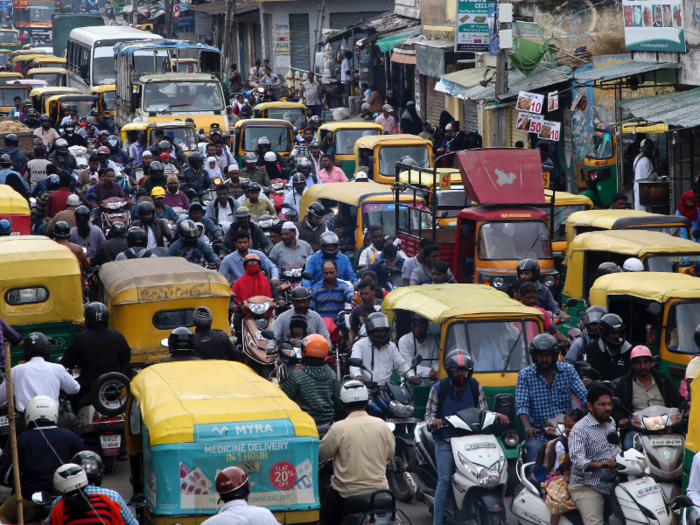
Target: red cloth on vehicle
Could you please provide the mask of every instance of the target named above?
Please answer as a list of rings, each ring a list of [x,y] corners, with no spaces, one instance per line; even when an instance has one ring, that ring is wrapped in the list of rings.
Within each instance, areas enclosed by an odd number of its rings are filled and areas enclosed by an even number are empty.
[[[241,302],[246,300],[251,297],[262,295],[268,297],[272,296],[271,288],[267,279],[263,273],[260,272],[255,275],[250,275],[246,273],[234,282],[231,288],[232,292],[239,298]]]

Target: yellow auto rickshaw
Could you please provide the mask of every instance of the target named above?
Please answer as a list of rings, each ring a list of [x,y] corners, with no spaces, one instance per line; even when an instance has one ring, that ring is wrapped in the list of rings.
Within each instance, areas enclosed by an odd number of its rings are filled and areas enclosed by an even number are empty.
[[[284,115],[289,115],[291,119],[290,121],[297,130],[302,131],[307,125],[307,107],[303,103],[297,102],[265,102],[254,105],[253,114],[255,118],[284,119]]]
[[[66,68],[66,64],[67,62],[66,58],[61,58],[54,56],[46,56],[38,58],[33,61],[32,68]]]
[[[115,116],[116,100],[116,87],[113,83],[112,85],[103,85],[91,87],[90,94],[99,97],[98,105],[102,116]]]
[[[353,260],[356,249],[362,245],[365,231],[372,225],[381,225],[385,232],[392,232],[396,230],[395,217],[394,193],[390,187],[370,182],[347,182],[342,183],[316,184],[306,189],[299,203],[300,221],[306,217],[309,205],[314,202],[320,202],[329,213],[335,215],[335,227],[341,229],[341,250]],[[401,208],[398,221],[405,227],[409,220],[409,210]],[[414,203],[412,195],[405,193],[400,195],[400,203]],[[417,212],[412,211],[412,222],[415,226],[420,219]],[[419,196],[416,203],[417,207],[424,207],[424,203]]]
[[[131,123],[127,124],[121,128],[121,139],[123,144],[132,132],[137,133],[143,130],[146,134],[146,143],[148,147],[159,142],[165,135],[172,136],[174,144],[182,148],[183,152],[188,155],[193,151],[197,150],[196,127],[192,124],[188,124],[182,121],[173,121],[169,122],[145,122]],[[134,135],[131,140],[137,140]]]
[[[79,117],[87,117],[92,110],[96,108],[99,102],[99,97],[91,95],[79,94],[61,94],[48,97],[45,103],[45,113],[49,115],[53,126],[58,126],[64,116],[64,105],[75,105],[77,108],[77,113]]]
[[[457,222],[457,218],[461,210],[468,206],[468,199],[465,194],[463,181],[458,168],[437,168],[434,178],[432,174],[416,172],[410,172],[410,178],[408,171],[401,172],[399,176],[399,183],[425,189],[423,196],[429,209],[433,210],[431,200],[433,196],[437,197],[435,213],[441,226],[454,228]],[[433,192],[434,184],[437,189]]]
[[[433,168],[433,147],[430,141],[414,135],[402,134],[404,135],[384,135],[364,137],[357,140],[354,147],[355,167],[355,174],[361,166],[365,166],[369,169],[368,177],[376,182],[391,184],[395,182],[395,164],[407,156],[413,158],[420,167]]]
[[[318,140],[321,144],[330,142],[331,146],[334,150],[334,162],[336,166],[340,167],[348,178],[352,180],[355,170],[354,146],[356,141],[363,136],[377,136],[383,134],[383,127],[378,124],[367,122],[356,122],[343,121],[339,122],[331,122],[323,124],[318,131]],[[329,142],[326,136],[332,133],[332,138]]]
[[[26,199],[8,185],[2,184],[0,187],[0,220],[5,219],[10,222],[12,229],[11,236],[22,235],[31,235],[31,211],[28,203]]]
[[[55,95],[66,94],[79,94],[80,92],[77,88],[67,87],[51,87],[48,86],[44,87],[36,87],[31,90],[30,95],[30,99],[35,110],[41,114],[45,113],[47,99]]]
[[[216,475],[224,468],[235,465],[246,469],[250,482],[249,503],[269,509],[282,524],[314,523],[319,520],[318,461],[319,438],[315,422],[275,385],[259,376],[246,366],[236,361],[197,361],[160,363],[143,369],[131,382],[125,421],[125,433],[135,491],[146,495],[147,505],[144,509],[143,525],[168,525],[175,521],[184,525],[198,525],[218,511],[222,505],[215,486]]]
[[[138,259],[108,263],[100,269],[99,299],[108,307],[110,314],[109,327],[119,330],[129,341],[132,354],[131,363],[151,363],[159,361],[167,355],[167,350],[161,346],[161,340],[167,337],[173,329],[182,326],[193,327],[192,314],[198,306],[207,306],[213,313],[213,328],[229,332],[228,311],[230,288],[226,278],[214,271],[205,269],[178,257],[157,257],[146,259]]]
[[[233,148],[237,162],[242,167],[245,163],[245,155],[249,152],[256,152],[258,140],[265,135],[270,141],[272,146],[271,150],[279,154],[284,158],[288,157],[291,153],[294,146],[294,129],[291,123],[285,120],[269,119],[246,119],[237,121],[234,127]]]
[[[52,361],[63,354],[77,333],[84,329],[84,323],[81,268],[70,249],[42,236],[21,235],[0,238],[0,292],[2,296],[0,303],[0,316],[24,337],[34,331],[42,332],[57,342],[51,353]],[[24,359],[20,347],[12,347],[12,357],[13,365]]]
[[[19,40],[18,42],[19,31],[12,29],[0,29],[0,45],[3,49],[14,50],[19,49]]]
[[[181,58],[179,59],[172,59],[172,64],[174,72],[185,73],[189,72],[198,73],[200,72],[199,63],[197,59],[191,58]],[[193,69],[190,72],[190,66]]]
[[[24,54],[24,50],[13,52],[12,64],[16,72],[20,72],[25,75],[29,69],[32,69],[32,64],[35,59],[49,56],[42,53],[37,53],[30,50],[25,50],[32,52]],[[17,69],[21,67],[21,71]]]
[[[555,255],[562,257],[566,254],[567,243],[565,226],[567,219],[570,215],[579,211],[591,210],[593,207],[593,203],[587,196],[558,191],[555,196],[554,215],[554,221],[552,229],[552,250]],[[542,209],[550,216],[551,210],[550,205],[553,191],[545,188],[545,200],[547,204],[539,206]]]
[[[45,80],[50,87],[62,87],[67,85],[67,79],[68,73],[66,69],[62,68],[56,68],[43,67],[39,68],[34,68],[29,70],[26,75],[27,79]]]
[[[15,110],[15,106],[14,99],[18,97],[23,101],[28,100],[31,87],[29,86],[8,86],[0,83],[0,112],[6,113]]]
[[[0,66],[5,67],[9,66],[12,67],[12,63],[11,58],[12,51],[6,48],[0,44]]]
[[[594,210],[582,211],[571,214],[566,220],[566,239],[568,244],[580,233],[596,231],[629,229],[662,232],[685,239],[691,239],[691,223],[687,218],[677,215],[662,215],[641,211],[625,209],[605,209],[603,210]]]

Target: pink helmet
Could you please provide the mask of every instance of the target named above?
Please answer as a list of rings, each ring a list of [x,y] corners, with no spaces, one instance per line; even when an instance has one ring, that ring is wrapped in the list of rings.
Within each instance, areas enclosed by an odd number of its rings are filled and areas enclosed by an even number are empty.
[[[638,357],[643,357],[645,356],[653,359],[653,356],[650,350],[647,346],[639,345],[633,348],[630,355],[630,361]]]

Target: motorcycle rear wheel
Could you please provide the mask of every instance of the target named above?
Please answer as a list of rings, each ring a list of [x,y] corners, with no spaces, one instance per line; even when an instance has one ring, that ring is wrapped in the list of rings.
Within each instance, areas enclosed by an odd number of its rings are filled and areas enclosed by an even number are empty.
[[[399,449],[391,463],[388,465],[386,473],[389,487],[399,501],[406,503],[411,501],[413,497],[412,491],[404,476],[404,472],[409,469],[411,460],[408,449]]]

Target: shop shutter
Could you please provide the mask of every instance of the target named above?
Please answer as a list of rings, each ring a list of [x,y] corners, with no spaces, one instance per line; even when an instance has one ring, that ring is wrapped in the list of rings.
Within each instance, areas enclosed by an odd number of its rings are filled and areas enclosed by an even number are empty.
[[[528,132],[519,130],[516,129],[517,119],[519,112],[513,107],[508,108],[509,112],[510,126],[511,134],[511,138],[509,146],[514,148],[516,141],[522,141],[526,148],[528,144]]]
[[[265,33],[266,49],[266,58],[270,59],[270,66],[274,73],[275,63],[275,56],[273,46],[273,33],[274,29],[272,23],[272,14],[264,14],[264,22],[265,26],[263,29]]]
[[[258,24],[252,24],[253,34],[253,40],[255,59],[260,58],[262,62],[268,56],[262,57],[262,43],[261,26]]]
[[[310,65],[310,54],[309,47],[310,43],[309,30],[309,14],[289,14],[290,40],[291,67],[305,71],[309,71]]]
[[[435,86],[440,80],[432,77],[425,77],[425,112],[426,120],[430,121],[433,126],[436,126],[439,122],[441,112],[445,110],[445,94],[435,90]]]
[[[478,132],[478,105],[475,101],[471,100],[467,100],[464,102],[463,121],[463,129],[466,131],[471,131]]]

